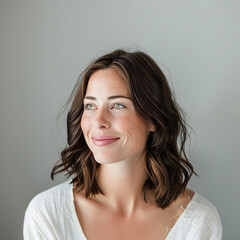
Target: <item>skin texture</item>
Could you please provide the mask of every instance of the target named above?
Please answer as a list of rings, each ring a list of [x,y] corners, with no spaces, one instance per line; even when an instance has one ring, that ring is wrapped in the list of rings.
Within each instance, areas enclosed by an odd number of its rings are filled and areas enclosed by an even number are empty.
[[[153,125],[144,121],[138,116],[134,108],[127,89],[123,81],[116,71],[112,69],[108,69],[106,70],[99,70],[92,75],[88,84],[87,90],[84,102],[85,108],[81,121],[81,126],[87,143],[94,155],[96,161],[102,164],[109,163],[114,163],[122,161],[135,161],[140,158],[140,156],[143,152],[149,132],[155,130]],[[99,137],[109,137],[117,141],[103,146],[97,145],[93,142],[95,138],[99,139]],[[117,96],[123,96],[121,97],[116,97]]]
[[[101,164],[98,170],[96,177],[98,184],[105,194],[104,196],[100,194],[94,197],[86,198],[83,192],[78,192],[74,189],[75,206],[79,221],[86,237],[91,240],[98,239],[154,239],[164,239],[167,235],[166,227],[171,227],[176,223],[175,215],[180,215],[183,211],[180,206],[186,207],[193,194],[191,190],[187,189],[170,207],[164,210],[157,207],[154,200],[154,194],[150,191],[147,192],[147,204],[144,200],[142,190],[143,185],[147,178],[147,174],[144,165],[145,158],[144,154],[144,150],[149,132],[155,130],[154,125],[150,122],[146,122],[136,113],[127,89],[123,80],[115,70],[110,69],[99,70],[90,77],[84,102],[85,109],[81,121],[81,126],[86,141],[93,154],[96,161]]]

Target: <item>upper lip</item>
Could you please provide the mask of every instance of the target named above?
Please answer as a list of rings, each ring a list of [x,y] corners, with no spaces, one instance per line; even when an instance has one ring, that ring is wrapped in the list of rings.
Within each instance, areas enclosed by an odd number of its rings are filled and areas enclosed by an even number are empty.
[[[115,139],[119,139],[119,137],[111,136],[92,136],[91,138],[95,140],[100,140],[98,141],[105,140],[110,140]]]

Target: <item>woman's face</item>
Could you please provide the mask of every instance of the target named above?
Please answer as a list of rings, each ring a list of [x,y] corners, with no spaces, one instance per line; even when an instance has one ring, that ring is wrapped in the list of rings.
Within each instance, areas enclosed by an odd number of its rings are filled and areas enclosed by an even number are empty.
[[[112,163],[127,160],[137,160],[143,152],[145,148],[147,137],[150,131],[154,131],[154,125],[143,120],[139,117],[135,110],[132,102],[130,98],[128,90],[123,80],[115,70],[108,68],[109,69],[98,70],[90,77],[87,88],[86,94],[84,100],[84,110],[81,121],[81,127],[87,144],[92,152],[96,161],[101,164],[108,163]]]

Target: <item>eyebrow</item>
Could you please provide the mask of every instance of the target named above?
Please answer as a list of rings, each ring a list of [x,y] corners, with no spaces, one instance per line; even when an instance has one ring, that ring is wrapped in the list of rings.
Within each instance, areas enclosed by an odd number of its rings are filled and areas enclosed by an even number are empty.
[[[124,96],[120,95],[114,95],[116,96],[111,96],[106,99],[111,100],[119,98],[124,98],[130,100],[132,99],[129,97]],[[84,99],[85,101],[85,99],[92,100],[96,100],[98,99],[92,96],[85,96]]]

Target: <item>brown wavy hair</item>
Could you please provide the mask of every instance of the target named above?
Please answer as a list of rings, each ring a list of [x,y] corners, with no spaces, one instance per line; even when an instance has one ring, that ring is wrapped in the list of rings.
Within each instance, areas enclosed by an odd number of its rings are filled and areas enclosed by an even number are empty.
[[[148,177],[143,187],[144,197],[146,202],[146,191],[150,189],[154,191],[156,204],[163,209],[169,206],[179,195],[185,191],[188,182],[193,173],[197,175],[187,158],[184,148],[188,134],[187,125],[184,119],[184,114],[176,102],[165,76],[153,59],[145,53],[140,51],[130,52],[122,50],[116,50],[99,58],[90,64],[82,74],[79,79],[69,99],[72,103],[67,116],[67,129],[68,143],[65,149],[61,153],[61,158],[54,166],[51,173],[52,180],[56,174],[66,171],[68,177],[73,176],[72,183],[75,183],[77,188],[84,191],[87,198],[91,195],[99,194],[104,194],[98,185],[95,176],[98,168],[100,164],[96,162],[91,151],[88,147],[84,138],[80,123],[83,112],[83,99],[85,95],[89,79],[93,73],[101,69],[113,68],[118,72],[125,82],[136,111],[142,118],[153,123],[156,130],[149,133],[145,150],[146,155],[145,166]]]

